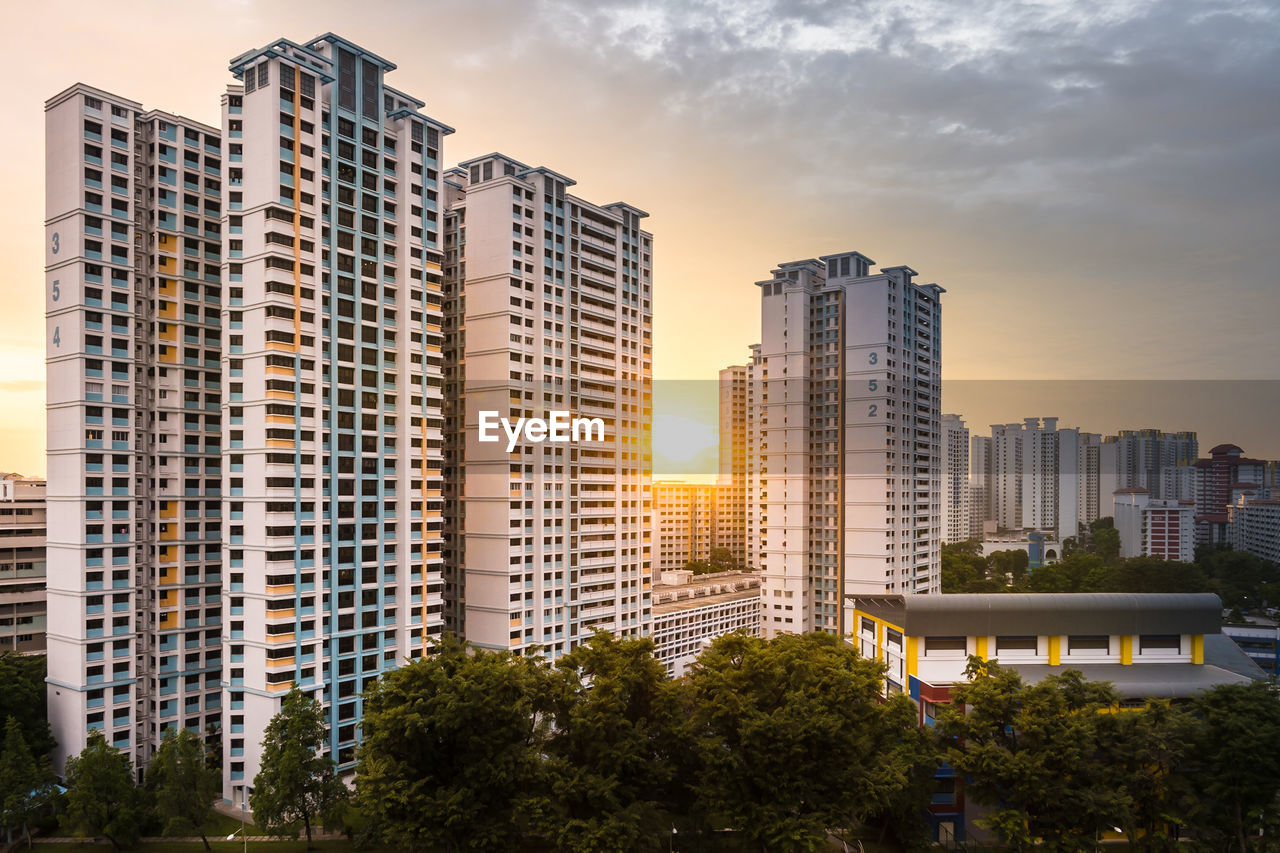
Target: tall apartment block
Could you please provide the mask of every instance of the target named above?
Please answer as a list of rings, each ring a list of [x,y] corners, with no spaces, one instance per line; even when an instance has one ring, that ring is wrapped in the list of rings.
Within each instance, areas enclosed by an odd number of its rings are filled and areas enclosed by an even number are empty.
[[[652,485],[652,563],[658,574],[657,582],[662,582],[660,574],[683,569],[691,561],[706,561],[710,559],[712,548],[717,547],[716,540],[718,529],[718,487],[714,485],[669,481],[655,481]]]
[[[0,654],[7,651],[38,655],[45,651],[46,608],[45,595],[46,567],[46,481],[3,472],[0,476]]]
[[[1208,458],[1196,460],[1193,464],[1195,470],[1194,497],[1195,503],[1196,545],[1211,545],[1229,543],[1231,539],[1229,506],[1240,498],[1237,486],[1245,485],[1244,491],[1258,492],[1266,481],[1267,465],[1266,461],[1245,457],[1241,447],[1231,444],[1221,444],[1210,449]]]
[[[220,281],[224,153],[218,129],[77,83],[46,101],[46,302],[48,498],[48,708],[57,746],[53,764],[58,772],[95,728],[140,766],[148,760],[165,728],[176,726],[203,732],[221,725],[223,580],[221,318],[225,295]]]
[[[458,486],[449,523],[449,581],[456,617],[468,640],[480,646],[555,657],[579,645],[601,628],[620,636],[646,636],[651,619],[651,420],[652,236],[639,226],[646,213],[624,202],[600,206],[568,193],[573,180],[545,168],[534,168],[497,153],[464,162],[447,174],[448,369],[448,467]],[[503,418],[546,417],[555,410],[604,421],[604,439],[564,443],[522,441],[508,452],[507,441],[480,442],[481,411]]]
[[[762,556],[766,539],[767,505],[767,490],[764,441],[763,407],[768,398],[763,380],[765,368],[759,343],[749,346],[750,357],[746,365],[747,416],[745,430],[746,458],[745,539],[749,565],[757,568],[762,565]]]
[[[1100,481],[1100,436],[1073,428],[1059,428],[1056,418],[1026,418],[1022,424],[992,425],[990,468],[993,515],[999,527],[1008,530],[1051,530],[1059,538],[1078,535],[1080,526],[1098,518]]]
[[[1194,464],[1198,457],[1198,440],[1195,432],[1166,432],[1156,429],[1120,430],[1116,436],[1108,436],[1102,440],[1101,465],[1105,493],[1108,497],[1118,490],[1137,488],[1147,489],[1151,499],[1174,498],[1178,496],[1164,494],[1163,470]],[[1103,506],[1103,515],[1111,515],[1112,506]]]
[[[941,530],[940,298],[942,287],[914,284],[915,271],[902,265],[871,273],[872,260],[854,251],[778,265],[769,279],[758,282],[762,303],[762,328],[757,381],[763,385],[758,416],[763,458],[763,511],[762,515],[763,625],[765,635],[818,630],[844,634],[844,595],[893,592],[938,593]]]
[[[748,454],[747,433],[748,411],[748,366],[734,365],[721,370],[718,377],[718,473],[716,487],[717,513],[716,547],[728,549],[738,565],[752,566],[756,565],[756,557],[747,551],[747,510]]]
[[[989,436],[973,435],[970,442],[970,538],[981,538],[984,530],[984,523],[995,519],[994,496],[993,438]]]
[[[971,535],[970,440],[969,430],[961,416],[953,414],[943,414],[942,419],[942,443],[944,450],[944,463],[941,501],[943,542],[947,544],[959,542],[969,539]]]
[[[238,805],[258,769],[261,733],[293,681],[323,703],[328,725],[327,749],[343,771],[353,767],[363,691],[383,672],[422,654],[426,644],[443,630],[442,350],[441,141],[451,129],[423,113],[424,102],[386,84],[394,64],[331,33],[301,44],[282,39],[231,60],[234,79],[221,100],[227,153],[227,203],[222,222],[227,237],[225,326],[227,545],[228,554],[224,792]]]

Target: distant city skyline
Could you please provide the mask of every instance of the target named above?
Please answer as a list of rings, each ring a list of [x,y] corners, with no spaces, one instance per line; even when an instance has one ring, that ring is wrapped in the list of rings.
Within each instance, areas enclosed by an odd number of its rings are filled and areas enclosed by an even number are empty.
[[[384,55],[403,57],[402,85],[423,93],[433,114],[461,129],[451,140],[450,164],[500,148],[525,161],[572,169],[586,195],[640,204],[661,244],[654,258],[654,377],[713,380],[719,367],[742,361],[760,326],[752,281],[779,261],[860,244],[883,266],[910,260],[924,282],[945,282],[944,379],[1273,378],[1280,348],[1271,323],[1277,314],[1280,249],[1272,234],[1280,205],[1280,117],[1271,106],[1280,94],[1280,12],[1240,0],[1200,10],[1173,3],[994,4],[976,10],[933,1],[914,5],[765,2],[507,3],[485,1],[453,5],[389,2],[356,22],[339,3],[190,4],[179,19],[157,2],[121,2],[106,22],[63,2],[13,9],[14,72],[0,97],[9,130],[0,140],[0,255],[6,262],[0,286],[0,469],[43,473],[44,353],[41,318],[42,101],[74,81],[89,82],[215,124],[229,55],[310,22],[316,34],[335,27]],[[1260,420],[1188,402],[1187,420],[1137,413],[1126,426],[1187,427],[1273,458]],[[975,403],[947,406],[980,428],[990,419],[1054,414],[1093,431],[1107,431],[1062,406]],[[155,44],[182,43],[183,62],[157,74]],[[573,121],[527,91],[551,92],[575,106]]]

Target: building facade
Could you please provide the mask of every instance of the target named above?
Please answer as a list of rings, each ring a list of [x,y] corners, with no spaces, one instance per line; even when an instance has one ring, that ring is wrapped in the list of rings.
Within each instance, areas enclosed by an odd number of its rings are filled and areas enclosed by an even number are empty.
[[[748,366],[735,364],[720,371],[718,386],[718,473],[716,485],[716,547],[727,549],[737,565],[754,566],[757,559],[747,550],[748,444]]]
[[[1147,491],[1141,487],[1118,490],[1114,496],[1114,523],[1120,537],[1120,557],[1151,556],[1190,563],[1195,557],[1195,508],[1193,502],[1164,499],[1152,499]]]
[[[943,414],[942,419],[942,444],[944,451],[944,464],[941,499],[943,543],[947,544],[965,541],[971,537],[970,438],[969,431],[962,417],[954,414]]]
[[[11,651],[27,654],[40,654],[46,651],[46,516],[45,481],[8,473],[0,475],[0,652]]]
[[[449,552],[456,589],[458,619],[468,640],[480,646],[557,657],[589,639],[597,628],[622,636],[647,636],[651,619],[652,235],[639,227],[646,213],[625,203],[596,205],[568,192],[574,181],[548,169],[530,167],[500,153],[464,162],[448,174],[447,235],[450,305],[449,458],[462,515],[450,523]],[[569,444],[481,442],[479,430],[482,411],[506,418],[545,417],[555,410],[604,421],[604,439]]]
[[[761,636],[761,592],[759,575],[729,572],[698,576],[682,570],[666,574],[663,581],[653,588],[654,613],[652,631],[656,659],[666,666],[668,677],[683,677],[691,663],[710,641],[724,634],[742,632],[750,636]]]
[[[1193,464],[1195,469],[1194,492],[1198,545],[1228,544],[1230,535],[1228,529],[1229,516],[1227,507],[1231,503],[1238,486],[1261,486],[1266,479],[1267,463],[1262,460],[1245,457],[1241,448],[1231,444],[1222,444],[1211,448],[1209,458],[1196,460]]]
[[[660,581],[664,573],[681,570],[691,561],[710,561],[712,548],[716,547],[717,533],[720,528],[718,518],[718,486],[670,481],[655,481],[652,485],[652,521],[651,552],[656,581]]]
[[[761,398],[754,412],[760,444],[760,513],[764,635],[817,630],[844,633],[842,596],[856,591],[934,593],[940,589],[942,435],[940,405],[940,286],[914,284],[915,270],[902,266],[869,271],[873,261],[855,251],[779,265],[768,279],[758,282],[762,304],[762,333],[755,378]]]
[[[231,60],[233,78],[222,100],[224,137],[228,144],[225,271],[229,297],[225,311],[226,452],[228,583],[225,589],[227,683],[225,790],[237,805],[258,769],[261,733],[293,682],[323,703],[328,727],[327,750],[343,772],[353,767],[363,691],[382,673],[416,656],[443,630],[442,352],[441,143],[450,128],[422,113],[424,103],[385,82],[394,64],[331,33],[301,44],[282,39]]]
[[[83,748],[89,731],[96,729],[140,766],[149,759],[166,727],[217,730],[222,724],[222,404],[222,198],[225,154],[218,129],[78,83],[46,101],[46,296],[48,523],[48,708],[55,739],[54,770]]]

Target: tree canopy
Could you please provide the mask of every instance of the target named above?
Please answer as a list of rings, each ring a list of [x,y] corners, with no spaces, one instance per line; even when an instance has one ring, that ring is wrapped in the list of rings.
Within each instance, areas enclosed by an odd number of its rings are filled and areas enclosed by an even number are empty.
[[[283,699],[280,711],[269,721],[264,736],[260,769],[254,780],[250,801],[255,821],[273,835],[296,837],[301,823],[309,847],[314,823],[330,821],[339,814],[347,799],[347,790],[336,774],[333,760],[320,752],[326,735],[322,708],[319,702],[303,693],[295,683]]]
[[[160,746],[148,767],[146,778],[149,789],[154,793],[157,813],[165,836],[186,836],[197,834],[203,839],[206,849],[211,849],[206,834],[214,815],[212,806],[221,789],[221,773],[207,764],[205,747],[200,737],[187,728],[177,731],[171,728],[166,730]]]
[[[131,846],[138,841],[147,812],[147,805],[142,790],[135,786],[132,769],[127,757],[107,743],[101,732],[92,731],[85,747],[78,755],[67,759],[65,773],[68,791],[63,819],[63,825],[80,837],[106,837],[116,851]]]

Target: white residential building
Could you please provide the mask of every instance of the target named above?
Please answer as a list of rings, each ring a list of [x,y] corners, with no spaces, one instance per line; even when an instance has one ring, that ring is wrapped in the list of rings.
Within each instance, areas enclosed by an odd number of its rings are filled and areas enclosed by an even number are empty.
[[[1120,537],[1120,557],[1153,556],[1168,560],[1187,562],[1194,560],[1195,542],[1195,508],[1192,502],[1167,499],[1152,499],[1144,488],[1119,489],[1114,496],[1114,523]]]
[[[748,366],[735,365],[720,370],[718,388],[718,432],[719,446],[718,461],[719,469],[716,486],[716,547],[728,549],[738,565],[753,566],[757,563],[756,555],[747,553],[747,536],[748,446],[747,442],[748,404]]]
[[[652,561],[658,581],[667,573],[684,569],[690,561],[708,561],[716,544],[718,499],[717,495],[718,487],[714,485],[669,481],[654,481],[652,485],[652,530],[651,539]]]
[[[871,260],[855,251],[781,264],[768,279],[758,282],[762,303],[762,334],[754,381],[759,384],[759,408],[754,411],[762,457],[759,488],[765,636],[816,630],[844,633],[842,596],[859,592],[938,593],[941,530],[940,298],[942,287],[914,284],[915,270],[900,266],[870,272]]]
[[[228,183],[222,226],[227,240],[224,375],[227,582],[224,590],[227,705],[223,728],[227,749],[223,766],[225,793],[238,805],[259,767],[260,735],[293,682],[322,702],[329,731],[325,748],[344,772],[353,768],[363,692],[380,674],[416,656],[443,630],[442,406],[441,140],[451,129],[423,113],[424,103],[387,85],[394,64],[331,33],[300,44],[281,39],[232,59],[233,82],[222,99]]]
[[[458,618],[468,640],[480,646],[557,657],[589,639],[597,628],[622,636],[647,636],[651,620],[652,236],[639,226],[646,213],[624,202],[600,206],[569,193],[574,181],[549,169],[529,166],[497,153],[468,160],[448,173],[447,262],[450,284],[449,463],[466,509],[451,529],[450,558],[458,584]],[[555,410],[604,420],[605,439],[564,444],[521,442],[509,452],[505,442],[479,442],[479,421],[482,410],[504,417],[546,417]]]
[[[942,484],[941,506],[942,514],[942,531],[944,544],[960,542],[971,538],[970,438],[968,428],[960,415],[944,414],[942,418],[942,442],[945,456]]]
[[[223,582],[221,317],[225,294],[220,278],[224,158],[219,129],[78,83],[50,98],[45,104],[46,146],[45,294],[47,371],[48,571],[48,712],[57,745],[52,762],[57,773],[96,728],[141,770],[169,726],[203,731],[222,725]]]
[[[0,473],[0,653],[11,651],[27,654],[43,654],[46,649],[46,544],[47,522],[45,481],[10,473]]]
[[[993,514],[999,528],[1010,530],[1051,530],[1059,539],[1078,535],[1080,527],[1097,519],[1100,507],[1100,436],[1071,428],[1059,428],[1056,418],[1026,418],[1022,424],[992,425],[991,469]]]

